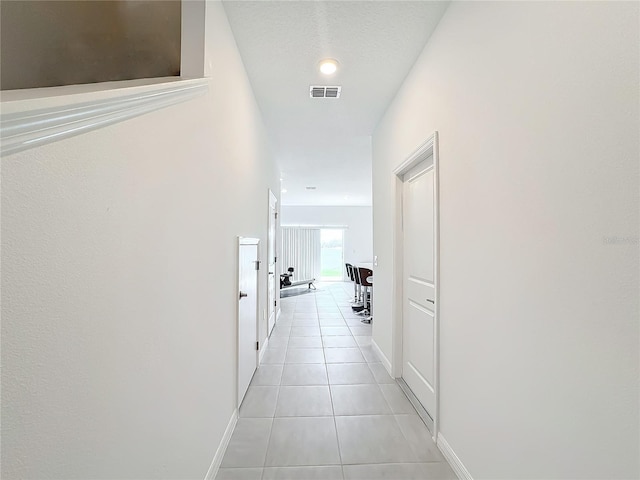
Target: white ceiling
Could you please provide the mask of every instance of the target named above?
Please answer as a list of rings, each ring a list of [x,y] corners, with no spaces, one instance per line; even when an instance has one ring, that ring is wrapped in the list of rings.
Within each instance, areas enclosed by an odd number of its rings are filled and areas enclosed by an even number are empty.
[[[223,4],[271,138],[282,174],[283,205],[371,205],[371,136],[382,115],[413,65],[447,6],[447,2],[419,1],[249,1],[227,0]],[[309,85],[341,85],[342,93],[339,99],[309,99]],[[339,63],[338,72],[328,78],[318,71],[318,63],[325,58],[336,58]],[[306,185],[318,187],[313,191],[305,190]]]

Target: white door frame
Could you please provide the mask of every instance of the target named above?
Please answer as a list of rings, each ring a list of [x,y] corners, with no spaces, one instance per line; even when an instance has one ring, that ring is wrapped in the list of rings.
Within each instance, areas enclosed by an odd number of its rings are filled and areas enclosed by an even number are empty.
[[[276,325],[280,312],[278,303],[279,293],[279,274],[277,271],[278,266],[277,262],[278,256],[278,219],[279,215],[278,210],[278,200],[272,190],[268,188],[268,212],[267,235],[267,259],[266,264],[267,286],[267,316],[266,335],[268,339],[271,333],[269,311],[271,307],[271,303],[274,303],[274,314],[273,325]],[[275,212],[274,225],[274,237],[273,241],[275,262],[273,267],[274,285],[273,298],[270,297],[270,293],[268,281],[270,265],[269,250],[270,241],[269,237],[270,231],[269,227],[272,221],[271,216],[271,209],[273,208]]]
[[[434,320],[434,373],[435,411],[428,413],[433,416],[433,439],[437,442],[439,423],[440,393],[440,304],[439,300],[440,288],[440,251],[439,190],[439,171],[438,132],[436,131],[399,165],[394,170],[395,190],[394,194],[395,200],[394,244],[393,308],[394,318],[392,324],[392,343],[393,349],[392,362],[392,373],[394,378],[401,378],[403,357],[403,236],[402,229],[403,213],[402,208],[404,183],[403,175],[421,162],[433,155],[434,187]]]
[[[236,404],[238,409],[243,399],[239,398],[240,372],[240,324],[239,317],[240,313],[239,304],[239,298],[236,296],[236,389]],[[238,248],[236,256],[239,258],[241,245],[257,245],[257,256],[258,266],[260,263],[260,238],[255,238],[238,236]],[[260,279],[258,274],[256,282],[256,292],[257,296],[256,301],[256,342],[259,342],[260,296]],[[239,296],[240,269],[238,265],[236,275],[236,279],[234,293]],[[259,351],[256,347],[255,355],[256,367],[259,365]]]

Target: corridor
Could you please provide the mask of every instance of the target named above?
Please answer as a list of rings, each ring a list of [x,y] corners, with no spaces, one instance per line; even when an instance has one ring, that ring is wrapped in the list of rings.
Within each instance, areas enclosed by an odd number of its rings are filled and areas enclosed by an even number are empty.
[[[239,419],[216,478],[220,480],[241,479],[253,480],[268,479],[314,480],[361,479],[456,479],[455,475],[432,441],[429,433],[411,404],[379,361],[371,345],[371,326],[361,324],[359,317],[351,312],[350,303],[353,293],[349,283],[320,283],[317,290],[281,299],[282,314],[272,334],[261,366],[254,376],[240,410]]]

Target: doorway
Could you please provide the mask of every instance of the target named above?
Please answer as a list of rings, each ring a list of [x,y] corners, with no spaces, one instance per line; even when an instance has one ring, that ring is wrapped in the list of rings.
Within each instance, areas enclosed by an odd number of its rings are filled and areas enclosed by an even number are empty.
[[[394,375],[400,378],[400,384],[407,392],[410,398],[422,408],[417,408],[436,439],[438,426],[439,359],[439,228],[437,131],[394,171],[396,178],[396,210],[397,214],[396,235],[396,321],[394,332]]]
[[[268,277],[267,300],[267,307],[268,311],[267,316],[267,336],[268,338],[276,322],[277,312],[277,290],[276,277],[277,273],[276,268],[277,257],[276,242],[277,223],[278,219],[277,206],[277,198],[269,188],[268,236],[267,243],[267,273]]]

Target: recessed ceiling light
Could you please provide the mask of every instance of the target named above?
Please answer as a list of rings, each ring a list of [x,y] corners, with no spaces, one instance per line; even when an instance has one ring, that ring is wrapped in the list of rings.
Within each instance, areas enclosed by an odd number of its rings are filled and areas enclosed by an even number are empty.
[[[321,73],[325,74],[326,75],[331,75],[336,72],[338,66],[338,62],[334,59],[325,59],[320,62],[320,66],[319,66]]]

